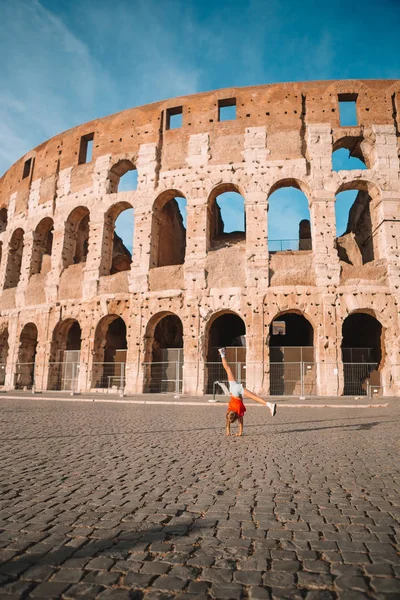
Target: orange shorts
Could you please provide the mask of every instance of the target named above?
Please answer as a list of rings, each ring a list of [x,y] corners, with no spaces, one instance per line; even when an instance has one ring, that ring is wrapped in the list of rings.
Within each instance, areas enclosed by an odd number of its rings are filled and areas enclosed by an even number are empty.
[[[240,397],[231,396],[231,398],[228,407],[228,412],[231,411],[235,412],[241,417],[243,416],[246,410],[246,409],[243,402]]]

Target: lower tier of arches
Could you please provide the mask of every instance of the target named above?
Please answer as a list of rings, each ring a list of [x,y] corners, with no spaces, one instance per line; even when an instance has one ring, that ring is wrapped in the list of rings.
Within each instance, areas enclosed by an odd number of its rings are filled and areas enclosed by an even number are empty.
[[[304,290],[270,294],[261,299],[238,294],[193,300],[179,296],[162,299],[113,298],[61,307],[51,307],[47,312],[28,310],[0,317],[0,386],[6,390],[67,391],[83,393],[92,391],[134,394],[167,392],[192,395],[215,394],[225,377],[218,352],[219,347],[227,347],[227,358],[238,380],[257,393],[265,395],[397,395],[400,391],[400,359],[398,354],[399,324],[396,300],[390,294],[364,293],[321,295]]]

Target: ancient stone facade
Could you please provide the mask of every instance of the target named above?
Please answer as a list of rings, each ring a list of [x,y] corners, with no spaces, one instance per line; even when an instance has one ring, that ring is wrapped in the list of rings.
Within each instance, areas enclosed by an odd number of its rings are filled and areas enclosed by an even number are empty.
[[[247,386],[267,395],[270,389],[270,353],[271,323],[289,314],[303,315],[312,328],[316,383],[315,394],[343,394],[343,335],[345,319],[354,314],[368,315],[379,323],[380,355],[378,369],[387,394],[399,393],[400,211],[399,153],[400,147],[400,82],[384,80],[292,83],[222,90],[177,98],[133,109],[81,125],[43,143],[16,162],[0,179],[0,236],[1,250],[0,283],[0,360],[5,388],[24,387],[25,366],[35,362],[34,388],[48,390],[51,365],[61,360],[63,350],[79,351],[78,389],[83,392],[94,386],[93,375],[103,362],[113,362],[119,351],[126,366],[126,392],[141,393],[146,386],[148,364],[160,359],[163,349],[183,347],[183,391],[190,394],[204,393],[212,324],[223,315],[235,314],[243,320],[246,336]],[[307,195],[311,227],[311,249],[270,253],[267,231],[268,205],[271,193],[285,186],[297,187]],[[238,191],[245,200],[246,233],[223,235],[216,197],[226,191]],[[335,239],[335,201],[338,191],[360,190],[345,237]],[[113,234],[116,217],[128,207],[133,207],[135,221],[132,262],[119,238]],[[332,151],[345,147],[365,162],[365,170],[332,171]],[[345,126],[340,124],[339,101],[356,103],[357,125]],[[137,190],[118,193],[119,178],[129,169],[138,170]],[[175,198],[187,199],[187,223],[184,229]],[[220,110],[229,105],[237,107],[235,119],[221,121]],[[171,127],[175,115],[182,115],[181,127]],[[94,145],[91,159],[86,155],[89,144]]]

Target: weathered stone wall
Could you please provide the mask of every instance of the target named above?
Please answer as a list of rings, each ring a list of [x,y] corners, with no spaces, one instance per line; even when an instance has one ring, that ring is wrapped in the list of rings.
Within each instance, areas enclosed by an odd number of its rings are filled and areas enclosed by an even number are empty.
[[[262,365],[251,373],[248,385],[264,393],[268,392],[269,328],[274,317],[291,309],[304,314],[314,328],[315,361],[319,364],[317,392],[327,394],[340,392],[340,384],[323,365],[339,364],[343,320],[352,312],[363,311],[376,317],[384,329],[385,358],[384,370],[394,382],[392,390],[399,390],[400,225],[399,135],[400,127],[400,81],[336,81],[281,84],[222,90],[173,99],[127,111],[87,123],[52,138],[18,160],[0,180],[0,208],[8,209],[8,227],[1,232],[0,315],[2,330],[8,326],[7,385],[13,386],[13,366],[17,362],[21,331],[27,323],[37,325],[37,355],[42,361],[36,372],[37,386],[45,388],[47,365],[54,329],[62,320],[77,319],[82,331],[80,389],[89,388],[88,377],[95,355],[95,330],[105,315],[121,315],[127,326],[127,390],[141,393],[143,385],[143,361],[150,360],[152,335],[160,318],[173,313],[182,320],[185,364],[185,391],[202,394],[209,327],[216,314],[229,310],[238,314],[246,324],[248,362]],[[313,251],[272,254],[268,253],[267,212],[270,194],[284,185],[295,185],[308,196]],[[374,261],[354,267],[338,258],[335,229],[335,199],[337,192],[354,189],[369,193]],[[151,268],[162,244],[162,228],[157,227],[157,216],[162,210],[166,198],[183,197],[188,201],[185,264]],[[218,192],[236,189],[245,199],[246,239],[235,244],[212,245],[212,203]],[[111,250],[109,214],[117,214],[120,204],[134,207],[135,225],[131,270],[111,274],[104,258]],[[363,157],[368,169],[332,172],[332,150],[351,144]],[[50,262],[37,272],[36,228],[45,217],[54,221]],[[72,240],[83,235],[78,223],[67,218],[79,206],[79,215],[90,212],[88,250],[85,261],[73,265]],[[339,94],[357,94],[357,126],[340,127],[338,104]],[[137,191],[115,192],[121,161],[134,165],[139,173]],[[10,287],[10,272],[18,258],[14,232],[23,231],[23,249],[18,286]],[[236,120],[218,121],[218,101],[236,98]],[[91,162],[79,164],[81,137],[93,133],[93,156]],[[166,129],[167,110],[182,106],[183,121],[180,129]],[[23,179],[24,165],[31,158],[30,174]]]

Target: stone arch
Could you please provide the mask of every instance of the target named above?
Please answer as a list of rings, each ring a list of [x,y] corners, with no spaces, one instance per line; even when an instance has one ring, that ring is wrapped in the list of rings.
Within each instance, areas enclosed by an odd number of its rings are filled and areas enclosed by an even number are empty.
[[[337,231],[336,244],[339,260],[355,266],[361,266],[380,257],[379,245],[376,236],[379,224],[377,215],[374,207],[381,195],[379,187],[373,182],[365,179],[359,180],[351,179],[340,184],[335,195],[336,199],[335,208]],[[348,211],[341,209],[339,196],[343,192],[359,192],[355,194],[347,194],[350,206],[346,228],[343,234],[338,235],[338,224],[341,214]]]
[[[121,201],[111,206],[105,214],[105,220],[102,253],[101,275],[111,275],[121,271],[125,271],[130,270],[132,259],[132,254],[125,245],[122,239],[115,231],[117,219],[127,210],[133,210],[133,205],[126,201]]]
[[[82,263],[86,262],[89,245],[89,228],[90,216],[89,209],[84,206],[78,206],[69,215],[66,221],[65,226],[63,250],[63,267],[65,268],[72,264]]]
[[[316,383],[314,348],[315,331],[312,321],[304,312],[298,309],[288,309],[277,314],[271,321],[268,340],[270,360],[270,395],[309,395],[315,393]]]
[[[334,141],[332,149],[333,171],[342,170],[335,167],[334,154],[342,150],[347,150],[349,154],[349,158],[356,158],[360,163],[360,165],[349,166],[343,168],[350,169],[360,169],[371,168],[371,159],[370,155],[372,150],[371,144],[364,139],[363,135],[345,135]]]
[[[7,326],[3,326],[0,331],[0,384],[1,386],[5,384],[6,368],[7,361],[9,349],[9,335]]]
[[[213,393],[214,382],[218,380],[226,381],[226,375],[221,363],[220,357],[218,351],[218,347],[226,347],[226,357],[228,361],[236,379],[245,383],[246,351],[246,324],[244,320],[238,313],[231,310],[220,310],[212,315],[207,323],[205,330],[204,343],[204,350],[206,362],[205,378],[206,388],[206,393]]]
[[[182,215],[176,198],[183,198],[186,203],[186,197],[179,191],[175,189],[171,189],[163,192],[157,197],[153,205],[152,226],[150,261],[150,267],[157,267],[183,264],[185,259],[186,247],[186,229]]]
[[[343,369],[343,395],[367,395],[367,382],[377,386],[380,386],[380,372],[384,366],[386,353],[385,348],[385,330],[372,309],[359,309],[352,311],[342,322],[342,337],[341,346]]]
[[[49,217],[46,217],[40,221],[36,228],[34,234],[30,270],[30,275],[49,272],[51,269],[51,257],[53,242],[53,234],[54,226],[53,219]]]
[[[22,328],[19,339],[18,356],[15,375],[15,389],[33,388],[35,384],[35,372],[36,352],[38,340],[38,331],[36,326],[33,322],[28,323]]]
[[[79,323],[76,319],[68,318],[56,324],[53,332],[50,353],[50,360],[47,390],[76,390],[79,372],[79,368],[81,344],[81,328]]]
[[[207,249],[216,249],[222,245],[240,242],[246,239],[245,197],[242,188],[236,184],[231,183],[220,183],[213,188],[209,194],[207,202]],[[232,201],[239,200],[239,195],[242,201],[236,208],[240,208],[239,215],[239,219],[243,217],[243,230],[234,230],[231,228],[239,222],[235,219],[232,219],[232,223],[227,227],[228,223],[225,223],[223,216],[224,211]],[[218,198],[229,193],[237,195],[237,197],[233,197],[227,198],[226,208],[218,204]],[[232,231],[226,231],[226,229],[232,229]],[[226,212],[226,222],[228,220]]]
[[[183,370],[183,325],[179,316],[173,312],[167,311],[163,311],[152,316],[147,325],[145,339],[145,363],[144,392],[179,392],[182,390]]]
[[[121,388],[125,387],[126,365],[128,344],[127,343],[127,328],[125,320],[120,316],[116,314],[109,314],[100,319],[97,325],[94,338],[94,349],[92,373],[92,386],[96,388]]]
[[[121,180],[129,173],[136,172],[136,168],[134,163],[131,159],[127,158],[120,158],[111,168],[108,173],[107,180],[108,178],[108,184],[107,189],[108,193],[117,193],[120,189]],[[135,190],[136,186],[129,189]],[[137,180],[136,183],[137,186]]]
[[[22,228],[17,228],[14,232],[9,243],[9,249],[8,253],[4,289],[8,289],[16,287],[18,284],[20,279],[21,271],[22,258],[24,246],[24,232]]]
[[[272,185],[268,194],[268,245],[270,253],[289,250],[293,251],[302,250],[312,250],[312,236],[310,218],[310,202],[311,194],[308,185],[301,180],[292,178],[285,178],[277,181]],[[282,219],[283,214],[286,218]]]
[[[4,207],[0,209],[0,233],[3,233],[5,230],[6,232],[8,217],[8,212],[6,208]]]

